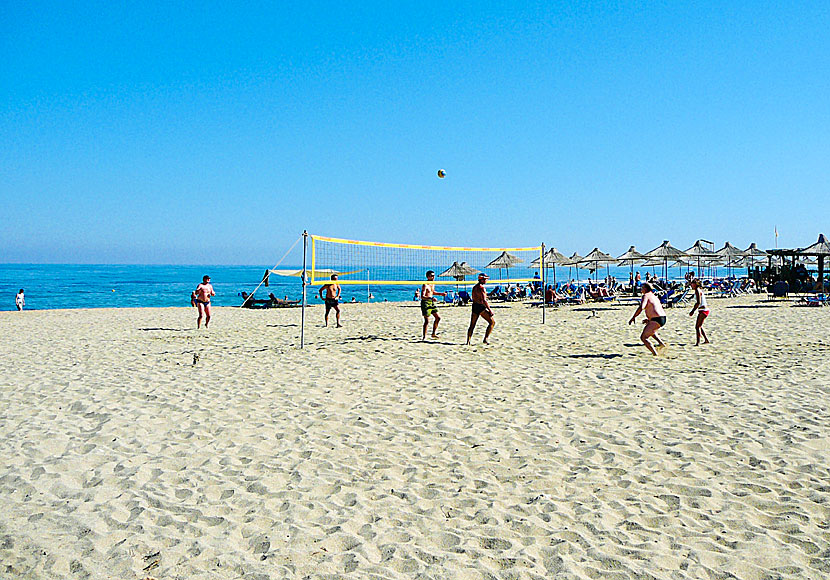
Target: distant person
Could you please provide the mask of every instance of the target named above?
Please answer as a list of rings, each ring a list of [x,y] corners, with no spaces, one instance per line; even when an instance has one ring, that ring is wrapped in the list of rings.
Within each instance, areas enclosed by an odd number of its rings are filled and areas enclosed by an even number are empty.
[[[434,288],[434,283],[435,275],[434,271],[430,270],[425,273],[427,282],[422,285],[421,290],[421,303],[420,301],[422,315],[424,319],[422,340],[426,340],[426,335],[429,324],[430,315],[434,317],[432,332],[431,337],[435,339],[439,338],[437,331],[438,326],[441,319],[438,313],[438,308],[435,299],[435,295],[446,296],[446,292],[436,292]]]
[[[484,274],[479,274],[478,278],[478,282],[472,289],[471,295],[472,303],[472,309],[471,320],[467,335],[467,340],[466,344],[470,345],[471,338],[478,319],[480,317],[484,318],[488,323],[483,342],[485,344],[489,344],[488,339],[495,325],[494,316],[487,299],[487,294],[484,287],[488,277]]]
[[[420,289],[416,289],[414,294],[413,299],[415,301],[419,301],[420,299]]]
[[[319,297],[325,301],[325,326],[327,326],[330,310],[334,308],[336,315],[336,327],[341,328],[340,319],[341,312],[339,307],[339,303],[341,296],[341,287],[337,282],[338,278],[337,274],[331,274],[331,280],[332,282],[321,287],[318,293]],[[322,295],[325,290],[325,297]]]
[[[204,314],[205,322],[205,328],[208,328],[211,317],[211,310],[210,305],[212,296],[216,296],[214,290],[210,282],[210,277],[205,275],[202,282],[198,285],[196,289],[191,295],[191,304],[195,305],[198,311],[197,328],[200,328],[203,316]]]
[[[15,299],[15,303],[18,311],[22,311],[25,305],[24,289],[21,288],[17,294]]]
[[[708,338],[702,327],[705,320],[710,313],[703,287],[699,279],[695,278],[691,282],[691,286],[695,294],[695,303],[688,316],[694,316],[697,312],[697,317],[695,325],[696,337],[696,341],[695,346],[700,346],[701,335],[704,340],[704,344],[710,344]]]
[[[653,291],[652,287],[648,282],[644,282],[641,286],[642,298],[641,302],[634,314],[629,321],[629,325],[633,323],[641,312],[645,311],[646,316],[645,325],[640,337],[641,341],[652,354],[656,356],[657,352],[648,339],[653,336],[661,348],[666,346],[657,335],[657,331],[666,324],[666,314],[659,300]]]

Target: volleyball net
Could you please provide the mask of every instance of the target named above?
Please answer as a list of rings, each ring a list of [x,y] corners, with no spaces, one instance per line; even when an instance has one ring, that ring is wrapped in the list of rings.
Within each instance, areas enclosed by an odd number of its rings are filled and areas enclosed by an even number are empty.
[[[542,245],[531,247],[494,248],[453,247],[371,242],[311,235],[311,266],[308,270],[309,285],[318,286],[331,282],[331,274],[338,274],[338,283],[342,285],[356,284],[389,285],[418,285],[424,283],[426,270],[435,271],[435,284],[462,285],[476,283],[479,272],[487,274],[493,284],[515,284],[539,280]]]

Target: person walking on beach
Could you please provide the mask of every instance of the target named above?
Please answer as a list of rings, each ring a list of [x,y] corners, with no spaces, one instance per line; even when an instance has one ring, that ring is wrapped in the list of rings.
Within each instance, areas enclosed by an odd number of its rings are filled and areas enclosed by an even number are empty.
[[[321,287],[318,293],[319,297],[325,301],[325,326],[328,325],[329,310],[334,309],[336,314],[336,327],[339,328],[343,325],[340,324],[340,316],[341,312],[339,307],[339,303],[341,296],[341,288],[337,282],[338,278],[337,274],[332,274],[331,277],[332,282]],[[322,296],[325,290],[325,298]]]
[[[495,325],[494,316],[487,299],[487,294],[484,287],[488,277],[484,273],[478,275],[478,282],[473,288],[471,293],[472,307],[471,322],[467,334],[467,340],[466,345],[470,345],[471,338],[478,319],[480,317],[484,318],[488,323],[483,342],[485,344],[489,344],[488,339]]]
[[[704,344],[710,344],[708,338],[702,327],[705,319],[709,316],[710,312],[701,282],[698,278],[694,278],[691,282],[691,286],[695,294],[695,303],[689,314],[690,317],[695,315],[697,311],[697,317],[695,325],[696,337],[696,341],[695,346],[700,346],[701,335],[704,340]]]
[[[201,327],[201,322],[204,315],[206,329],[208,327],[211,317],[211,310],[210,305],[212,296],[215,296],[215,292],[210,282],[210,276],[205,275],[202,282],[197,287],[191,296],[191,304],[195,305],[198,311],[197,324],[197,329]]]
[[[15,301],[16,306],[18,311],[22,311],[25,305],[24,289],[21,288],[16,296]]]
[[[423,284],[421,288],[421,311],[424,319],[422,340],[426,340],[426,335],[429,323],[430,316],[434,317],[433,327],[431,337],[435,339],[440,338],[437,334],[437,328],[441,319],[438,313],[438,308],[434,297],[437,295],[446,296],[446,292],[436,292],[434,288],[434,281],[435,275],[434,271],[430,270],[426,272],[426,278],[428,282]]]
[[[645,311],[646,319],[644,322],[645,326],[641,334],[640,339],[649,351],[656,356],[657,352],[648,339],[653,336],[657,342],[659,347],[662,348],[666,346],[657,335],[657,331],[666,324],[666,314],[653,290],[652,285],[645,281],[641,286],[642,298],[641,302],[634,314],[629,321],[629,325],[633,323],[641,312]]]

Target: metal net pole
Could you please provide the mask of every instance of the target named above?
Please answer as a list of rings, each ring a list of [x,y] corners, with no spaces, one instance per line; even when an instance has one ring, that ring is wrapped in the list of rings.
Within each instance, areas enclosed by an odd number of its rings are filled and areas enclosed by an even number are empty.
[[[306,286],[307,282],[306,277],[306,266],[307,240],[308,236],[307,231],[304,230],[303,235],[303,258],[302,281],[302,298],[301,321],[300,349],[304,349],[304,329],[306,306]]]

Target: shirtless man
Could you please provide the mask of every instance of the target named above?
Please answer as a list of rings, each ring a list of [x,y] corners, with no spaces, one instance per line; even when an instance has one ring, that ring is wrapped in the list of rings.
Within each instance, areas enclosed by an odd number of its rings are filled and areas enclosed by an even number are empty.
[[[666,314],[658,298],[653,292],[652,285],[646,282],[641,285],[642,299],[640,304],[634,314],[629,321],[629,325],[633,323],[641,312],[645,311],[646,319],[644,322],[645,326],[641,334],[640,339],[651,353],[656,356],[657,352],[648,339],[653,336],[660,348],[666,346],[661,340],[657,334],[658,330],[666,324]]]
[[[479,274],[478,279],[478,283],[473,287],[471,295],[472,303],[472,309],[471,320],[467,335],[467,340],[466,344],[470,345],[471,338],[478,319],[480,317],[484,318],[488,323],[483,342],[485,344],[489,344],[488,339],[495,325],[494,316],[487,299],[487,294],[484,287],[488,277],[484,274]]]
[[[210,283],[210,277],[205,275],[202,282],[197,287],[191,296],[191,303],[198,308],[197,328],[200,328],[202,319],[204,314],[205,320],[205,327],[208,327],[211,317],[210,298],[215,295],[214,289]]]
[[[434,316],[433,328],[431,337],[435,339],[440,338],[437,334],[437,328],[440,321],[440,317],[438,313],[438,308],[434,297],[437,295],[442,296],[446,296],[446,292],[436,292],[433,284],[435,276],[434,271],[430,270],[425,273],[428,282],[423,284],[421,288],[421,311],[424,319],[422,340],[425,340],[429,322],[430,315]]]
[[[321,299],[323,299],[323,293],[325,290],[325,326],[328,325],[329,310],[334,309],[336,314],[336,327],[339,328],[343,325],[340,324],[340,316],[341,312],[339,306],[339,301],[341,297],[341,288],[337,282],[338,278],[337,274],[332,274],[331,277],[332,282],[321,287],[318,293]]]

